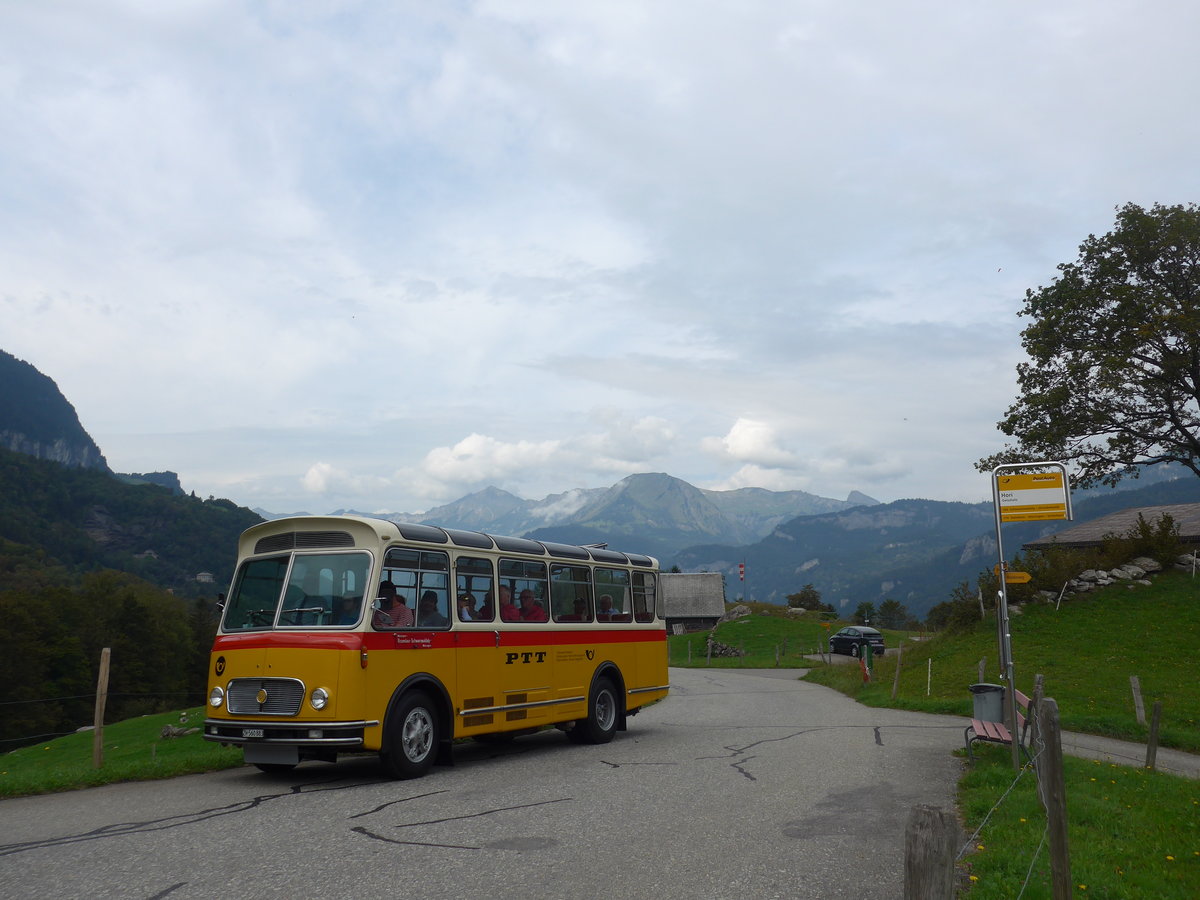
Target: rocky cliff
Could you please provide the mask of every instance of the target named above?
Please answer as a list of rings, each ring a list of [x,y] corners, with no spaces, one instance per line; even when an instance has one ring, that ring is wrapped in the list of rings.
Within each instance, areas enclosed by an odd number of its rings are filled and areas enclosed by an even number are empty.
[[[98,446],[82,427],[74,408],[66,399],[53,381],[28,363],[0,350],[0,447],[16,452],[73,467],[110,471],[106,461]]]

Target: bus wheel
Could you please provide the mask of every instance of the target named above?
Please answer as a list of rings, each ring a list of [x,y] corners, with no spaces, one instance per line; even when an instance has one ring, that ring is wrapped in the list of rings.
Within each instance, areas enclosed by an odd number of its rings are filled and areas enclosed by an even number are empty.
[[[616,691],[611,680],[605,676],[597,680],[589,698],[587,719],[576,720],[575,727],[568,732],[570,739],[577,743],[603,744],[611,741],[617,728],[620,711]]]
[[[415,691],[404,696],[388,718],[388,730],[381,758],[387,770],[396,778],[407,779],[421,777],[429,771],[435,760],[439,737],[438,715],[430,698],[425,692]]]

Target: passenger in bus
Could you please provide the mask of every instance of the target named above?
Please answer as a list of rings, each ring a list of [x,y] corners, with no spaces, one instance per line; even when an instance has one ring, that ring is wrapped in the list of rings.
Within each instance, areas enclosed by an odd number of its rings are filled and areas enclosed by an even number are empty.
[[[442,627],[449,624],[447,618],[438,611],[438,599],[436,593],[429,589],[422,594],[418,604],[418,622],[421,626],[434,627]]]
[[[536,598],[532,590],[526,589],[520,592],[520,621],[535,622],[548,622],[548,615]]]
[[[458,616],[460,621],[474,621],[473,606],[473,600],[470,594],[463,594],[458,597],[457,604]]]
[[[577,597],[574,601],[573,612],[560,616],[560,621],[570,621],[574,622],[589,621],[590,617],[588,607],[588,600],[584,597]]]
[[[499,611],[501,620],[512,622],[519,621],[521,617],[519,608],[512,601],[512,594],[510,588],[502,585],[499,589]]]
[[[619,614],[619,610],[615,609],[613,605],[612,597],[607,594],[603,594],[598,598],[597,615],[597,620],[602,621],[609,621],[614,616]]]
[[[487,591],[483,602],[473,615],[474,621],[491,621],[494,617],[494,609],[492,591]]]
[[[346,595],[341,598],[339,607],[334,617],[333,625],[353,625],[358,621],[361,607],[361,597],[356,595]]]
[[[382,606],[374,613],[373,622],[376,628],[389,628],[408,627],[413,625],[413,613],[397,595],[397,589],[391,581],[385,581],[380,584],[378,600]]]

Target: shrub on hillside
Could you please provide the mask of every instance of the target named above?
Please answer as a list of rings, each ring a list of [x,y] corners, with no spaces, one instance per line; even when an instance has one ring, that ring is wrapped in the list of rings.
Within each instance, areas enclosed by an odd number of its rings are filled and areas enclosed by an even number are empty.
[[[1101,553],[1103,561],[1100,567],[1110,569],[1124,564],[1137,557],[1144,556],[1154,559],[1162,565],[1169,565],[1182,551],[1178,525],[1171,515],[1163,513],[1154,525],[1150,523],[1139,513],[1136,523],[1122,535],[1105,535]]]

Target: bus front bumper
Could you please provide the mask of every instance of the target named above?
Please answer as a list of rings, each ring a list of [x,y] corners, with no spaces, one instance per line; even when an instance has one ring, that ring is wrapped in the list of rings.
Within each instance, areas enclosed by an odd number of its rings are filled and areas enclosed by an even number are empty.
[[[378,726],[378,722],[357,721],[298,723],[284,723],[255,720],[205,719],[203,736],[206,740],[235,745],[289,745],[302,748],[312,747],[352,750],[363,747],[365,727]]]

